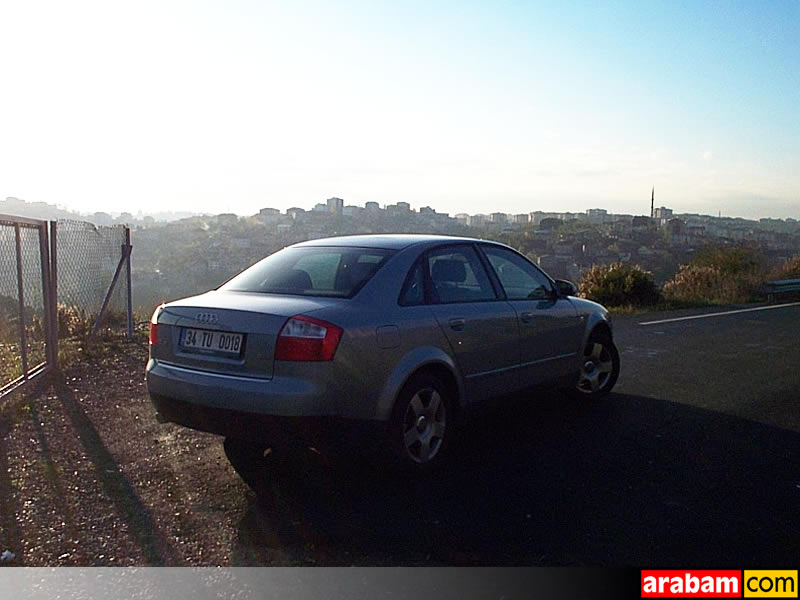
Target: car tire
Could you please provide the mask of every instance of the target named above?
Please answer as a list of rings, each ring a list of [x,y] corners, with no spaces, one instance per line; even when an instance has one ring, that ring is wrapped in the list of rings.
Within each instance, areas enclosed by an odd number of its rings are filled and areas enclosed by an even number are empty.
[[[607,395],[614,387],[618,379],[620,368],[620,359],[618,351],[610,335],[602,331],[595,331],[590,334],[581,359],[581,370],[577,383],[571,391],[573,395],[580,399],[593,400]]]
[[[408,473],[421,473],[434,470],[445,462],[454,433],[456,423],[453,400],[447,387],[436,376],[426,373],[421,373],[412,377],[403,388],[395,404],[389,428],[389,445],[395,466]]]

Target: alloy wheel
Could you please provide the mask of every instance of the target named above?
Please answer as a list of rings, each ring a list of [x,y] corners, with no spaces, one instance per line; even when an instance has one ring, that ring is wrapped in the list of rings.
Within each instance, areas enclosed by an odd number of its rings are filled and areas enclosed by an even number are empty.
[[[603,391],[608,384],[613,372],[614,365],[612,352],[606,344],[596,340],[589,343],[584,353],[584,359],[578,383],[576,387],[579,392],[586,394],[596,394]]]
[[[403,440],[405,449],[408,455],[414,463],[423,464],[432,461],[438,454],[442,446],[447,425],[447,417],[445,403],[437,390],[432,387],[425,387],[418,390],[411,398],[407,406],[403,422]]]

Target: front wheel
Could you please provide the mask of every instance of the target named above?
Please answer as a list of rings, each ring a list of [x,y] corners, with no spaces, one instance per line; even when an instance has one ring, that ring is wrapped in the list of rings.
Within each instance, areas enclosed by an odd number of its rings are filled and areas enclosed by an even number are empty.
[[[589,399],[602,397],[610,392],[616,383],[620,369],[620,360],[618,351],[611,338],[607,333],[594,332],[590,335],[584,350],[579,378],[575,388],[576,395]]]

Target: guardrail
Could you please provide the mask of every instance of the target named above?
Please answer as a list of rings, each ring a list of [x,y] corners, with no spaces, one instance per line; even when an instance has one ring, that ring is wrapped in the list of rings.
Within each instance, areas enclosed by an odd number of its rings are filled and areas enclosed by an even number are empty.
[[[788,280],[784,280],[765,282],[762,287],[763,292],[767,295],[768,302],[772,303],[777,295],[792,293],[800,293],[800,279],[792,279]]]

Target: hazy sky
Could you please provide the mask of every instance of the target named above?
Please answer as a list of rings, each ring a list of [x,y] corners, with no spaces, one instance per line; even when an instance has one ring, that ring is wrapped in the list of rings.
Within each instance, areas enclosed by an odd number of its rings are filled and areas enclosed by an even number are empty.
[[[252,214],[262,207],[309,207],[334,195],[351,204],[408,202],[450,213],[578,211],[593,207],[638,214],[649,211],[650,188],[656,186],[656,203],[683,212],[800,218],[800,1],[545,2],[265,1],[50,2],[0,0],[0,195],[54,203],[83,211],[184,210]]]

